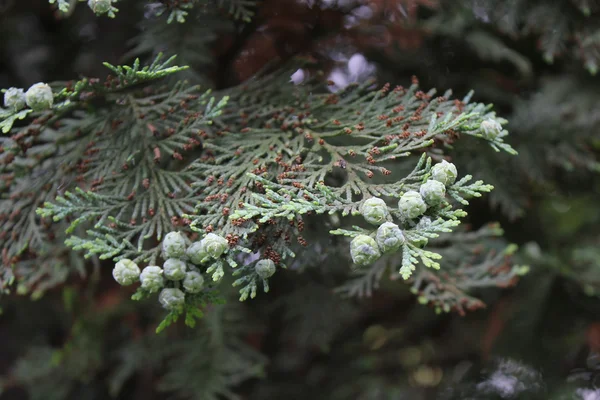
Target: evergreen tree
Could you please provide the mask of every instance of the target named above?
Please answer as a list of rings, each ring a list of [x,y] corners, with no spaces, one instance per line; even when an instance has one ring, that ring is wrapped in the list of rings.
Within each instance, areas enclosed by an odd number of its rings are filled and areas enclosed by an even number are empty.
[[[9,0],[0,11],[2,105],[0,109],[0,296],[5,342],[0,384],[7,398],[53,399],[155,398],[212,399],[588,398],[593,395],[600,348],[596,318],[600,288],[598,241],[598,66],[600,62],[600,4],[593,0],[528,1],[358,0],[162,0],[157,2],[102,0],[38,0],[33,8]]]

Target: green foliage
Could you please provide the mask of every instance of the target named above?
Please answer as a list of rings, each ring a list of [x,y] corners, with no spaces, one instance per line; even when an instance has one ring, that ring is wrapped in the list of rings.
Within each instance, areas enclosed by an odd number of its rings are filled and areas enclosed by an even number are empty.
[[[458,103],[448,99],[450,92],[434,100],[432,92],[425,94],[416,87],[376,90],[368,89],[369,83],[362,86],[350,86],[341,93],[315,95],[313,87],[285,88],[292,93],[279,91],[264,97],[268,104],[253,105],[252,88],[279,87],[282,75],[276,75],[232,95],[231,104],[242,118],[240,131],[217,132],[203,143],[210,153],[191,164],[190,169],[200,172],[205,179],[194,184],[206,195],[199,205],[197,215],[189,214],[192,230],[217,229],[222,235],[240,239],[255,252],[264,254],[280,263],[296,254],[290,238],[297,237],[300,243],[304,242],[298,226],[306,214],[338,214],[345,216],[358,214],[364,195],[399,197],[402,190],[420,182],[430,167],[423,159],[417,168],[404,179],[386,182],[374,175],[387,176],[391,172],[385,167],[400,162],[412,152],[430,146],[435,140],[452,141],[448,137],[449,132],[459,132],[476,137],[483,137],[477,130],[481,120],[495,116],[485,105],[468,103],[469,97]],[[467,186],[468,176],[453,186],[448,194],[464,204],[464,196],[472,196],[491,189],[479,182]],[[243,274],[242,298],[255,295],[257,280],[248,264],[238,269],[235,274]],[[428,265],[435,266],[428,251],[414,248],[404,270],[407,275],[419,255]],[[492,147],[514,152],[503,140],[504,133],[489,141]],[[461,211],[444,210],[443,215],[451,219],[457,219]],[[273,235],[267,232],[276,232],[274,239],[258,245],[260,236]],[[222,119],[225,124],[231,120],[231,116],[224,112]],[[391,134],[400,126],[402,134]],[[447,225],[440,225],[438,229],[447,230]]]
[[[156,333],[160,333],[166,328],[177,321],[181,315],[185,315],[184,321],[186,326],[193,328],[197,325],[197,320],[202,318],[205,314],[200,310],[209,305],[215,305],[224,304],[224,299],[214,292],[205,292],[201,294],[192,296],[188,295],[186,297],[186,303],[183,308],[170,311],[156,328]],[[136,300],[142,299],[144,295],[138,288],[138,292],[132,298]]]
[[[251,18],[254,14],[254,9],[259,0],[200,0],[180,1],[168,0],[161,3],[154,3],[153,5],[156,9],[156,16],[167,15],[166,23],[170,24],[175,21],[182,24],[186,22],[190,13],[198,11],[210,15],[213,10],[225,10],[232,18],[242,20],[245,22],[250,22]]]
[[[12,111],[9,109],[0,109],[0,118],[2,119],[0,122],[0,128],[3,134],[7,134],[11,129],[14,123],[18,120],[22,120],[26,118],[33,110],[29,109],[21,110],[17,112]]]
[[[166,23],[171,24],[172,22],[185,23],[190,13],[199,10],[202,12],[211,11],[216,8],[224,10],[233,18],[249,22],[254,14],[253,10],[259,1],[257,0],[191,0],[185,1],[165,0],[165,1],[149,3],[148,7],[154,10],[157,16],[166,16]],[[110,3],[117,3],[117,0],[98,0],[109,4],[109,6],[94,6],[95,0],[48,0],[50,4],[55,4],[62,13],[70,14],[78,2],[87,2],[90,8],[99,15],[106,14],[113,19],[119,10]],[[105,12],[104,8],[109,8]]]
[[[439,235],[434,227],[429,227],[421,233],[405,232],[409,238],[417,236],[429,240],[428,245],[432,250],[421,256],[423,250],[415,246],[404,247],[402,262],[403,268],[405,257],[412,261],[416,256],[433,258],[432,262],[437,264],[438,273],[435,269],[421,269],[410,278],[411,292],[417,296],[420,303],[434,305],[436,312],[454,311],[464,314],[466,309],[471,310],[483,307],[484,303],[476,297],[473,291],[485,287],[505,287],[515,284],[521,275],[527,273],[528,267],[515,264],[511,259],[516,249],[515,246],[506,246],[498,237],[502,235],[502,231],[497,224],[483,227],[476,231],[467,231],[460,229],[455,232]],[[370,269],[354,271],[356,277],[339,286],[336,291],[346,297],[370,297],[377,288],[388,270],[390,279],[394,280],[402,276],[402,267],[398,273],[397,267],[398,261],[393,258],[377,263]]]
[[[599,86],[594,82],[582,82],[564,78],[548,78],[541,89],[525,101],[521,101],[516,104],[516,111],[511,122],[515,126],[519,126],[523,134],[515,139],[519,140],[516,145],[526,156],[518,160],[523,163],[522,170],[528,173],[530,178],[542,181],[550,178],[552,169],[571,171],[581,169],[599,173],[600,167],[596,152],[599,118],[594,111],[596,107],[595,97]],[[574,91],[578,94],[572,104],[564,104],[563,97]],[[572,133],[568,136],[563,135],[564,129]],[[542,151],[533,152],[534,146]]]
[[[66,243],[76,249],[85,249],[87,255],[98,254],[103,259],[120,256],[155,264],[159,253],[159,246],[145,247],[145,241],[154,237],[160,240],[173,226],[173,217],[178,218],[185,212],[190,211],[198,196],[188,185],[200,178],[192,172],[176,172],[183,168],[181,147],[190,152],[200,144],[199,131],[218,115],[226,102],[226,97],[216,104],[213,98],[208,97],[209,91],[200,97],[195,94],[196,88],[184,90],[180,84],[173,89],[147,97],[137,98],[130,96],[123,98],[124,107],[116,107],[101,117],[103,128],[110,132],[103,140],[95,140],[93,145],[113,149],[113,159],[103,159],[92,157],[88,163],[92,167],[84,174],[98,184],[88,191],[77,188],[74,193],[68,192],[56,199],[57,204],[47,203],[37,212],[44,217],[51,217],[56,221],[75,215],[66,233],[71,233],[83,222],[94,221],[94,231],[88,232],[95,239],[89,240],[74,236]],[[203,106],[204,113],[190,112],[185,109],[193,105]],[[111,174],[115,165],[120,166],[118,174]],[[89,129],[97,129],[93,124]]]
[[[440,233],[449,232],[460,223],[459,219],[467,214],[461,209],[452,209],[451,205],[445,202],[441,206],[428,209],[428,216],[422,218],[419,224],[413,225],[411,229],[403,231],[407,239],[399,250],[402,254],[402,266],[399,271],[404,280],[409,278],[420,260],[425,267],[439,269],[440,265],[436,260],[440,259],[441,255],[421,248],[430,240],[438,237]],[[470,185],[465,185],[472,177],[468,175],[449,187],[448,192],[457,202],[464,205],[469,204],[464,196],[473,197],[480,197],[481,192],[489,192],[493,188],[488,185],[484,185],[482,181],[478,181]],[[421,182],[430,175],[431,159],[426,160],[424,155],[417,166],[408,177],[412,178],[402,182],[402,190],[418,189]],[[359,228],[353,231],[343,230],[335,230],[330,233],[348,236],[354,236],[360,234],[376,234],[371,230],[366,230]],[[392,213],[398,218],[402,217],[397,211]],[[436,218],[432,222],[431,217]]]
[[[495,60],[505,59],[514,64],[524,76],[529,75],[531,66],[520,55],[486,33],[472,30],[473,26],[479,21],[492,24],[503,34],[511,38],[529,35],[535,35],[538,39],[538,47],[545,61],[550,64],[568,54],[578,59],[592,75],[596,74],[600,66],[600,26],[598,16],[600,10],[595,2],[563,0],[555,1],[550,4],[544,1],[512,0],[508,1],[483,0],[478,2],[476,8],[469,2],[452,2],[443,4],[444,11],[427,24],[429,28],[442,31],[447,34],[458,35],[470,30],[467,39],[484,58]]]
[[[186,398],[215,400],[225,397],[235,398],[234,394],[230,388],[250,378],[261,376],[265,363],[264,357],[241,340],[239,335],[245,330],[243,317],[239,309],[220,306],[214,308],[205,319],[204,329],[201,329],[187,340],[182,340],[172,346],[165,347],[165,356],[170,360],[159,388],[165,391],[175,391]]]
[[[65,13],[68,12],[71,7],[71,1],[69,0],[49,0],[49,3],[52,4],[56,4],[58,8],[60,11]]]
[[[202,7],[195,7],[185,23],[167,23],[168,19],[165,15],[156,16],[143,20],[140,24],[139,28],[141,32],[130,41],[131,48],[125,57],[147,57],[151,59],[159,52],[178,55],[181,62],[189,68],[182,74],[178,74],[177,80],[184,79],[194,83],[206,84],[210,82],[207,78],[207,68],[214,62],[214,57],[209,46],[215,41],[219,34],[231,32],[233,25],[227,21],[219,18],[218,10],[213,6],[208,8]]]
[[[209,266],[206,272],[218,283],[229,271],[237,278],[233,286],[240,286],[240,300],[256,296],[258,285],[269,291],[268,280],[257,275],[253,262],[244,261],[244,253],[259,254],[283,268],[307,242],[301,235],[304,217],[317,214],[348,216],[357,215],[368,196],[398,197],[407,190],[416,190],[430,175],[431,159],[423,155],[415,168],[403,178],[386,179],[395,165],[408,166],[410,154],[430,148],[436,141],[449,146],[459,134],[485,139],[493,149],[516,153],[504,140],[506,130],[493,135],[478,130],[483,121],[498,121],[489,106],[469,102],[470,95],[461,101],[450,100],[450,92],[434,99],[434,91],[422,92],[415,83],[408,88],[372,90],[371,83],[352,85],[338,93],[320,93],[316,83],[293,87],[283,82],[285,75],[279,73],[230,91],[217,101],[208,94],[196,95],[197,88],[179,83],[169,90],[135,86],[182,70],[156,60],[148,67],[117,67],[106,64],[115,73],[106,83],[85,79],[57,92],[56,114],[49,118],[61,129],[76,133],[77,145],[59,154],[64,158],[85,157],[67,177],[80,183],[73,192],[59,193],[54,202],[45,201],[37,213],[56,222],[69,219],[66,244],[76,250],[84,250],[86,258],[96,254],[101,260],[129,258],[137,263],[157,264],[162,236],[177,226],[190,225],[192,231],[214,230],[229,241],[233,251]],[[428,221],[407,228],[400,273],[407,280],[419,263],[438,270],[440,255],[423,248],[428,240],[455,227],[466,213],[446,201],[428,210]],[[447,188],[447,195],[459,204],[468,205],[467,199],[492,189],[467,175]],[[170,313],[158,330],[176,321],[182,310]],[[271,96],[257,98],[267,84],[275,91]],[[100,109],[86,99],[100,97],[106,102]],[[338,228],[331,233],[351,235],[369,231],[349,231]],[[196,315],[186,308],[190,325]],[[191,301],[185,304],[196,307],[205,300]],[[86,114],[76,113],[85,106]],[[202,143],[203,154],[196,152]],[[292,244],[294,237],[300,246]]]
[[[279,299],[273,306],[272,311],[281,311],[284,324],[282,336],[284,340],[294,340],[299,348],[309,351],[315,348],[323,352],[330,352],[332,343],[336,337],[348,323],[356,319],[358,312],[356,307],[339,296],[332,294],[330,289],[321,282],[298,282],[298,286],[291,291],[288,295]]]
[[[517,245],[505,245],[498,237],[503,233],[496,223],[473,232],[458,232],[452,235],[444,235],[432,241],[431,245],[442,257],[443,273],[434,276],[429,271],[423,270],[412,281],[411,292],[418,294],[419,303],[434,305],[436,312],[458,311],[463,316],[467,310],[473,310],[484,306],[482,301],[473,296],[473,292],[485,287],[494,287],[503,288],[515,285],[521,277],[530,271],[528,266],[516,264],[512,259],[517,249]]]
[[[160,381],[159,390],[187,398],[214,399],[232,395],[231,388],[248,379],[262,375],[265,363],[264,357],[242,340],[243,335],[253,330],[252,324],[244,319],[243,310],[235,302],[231,306],[215,305],[195,330],[174,344],[168,335],[155,335],[153,331],[139,332],[138,340],[130,341],[124,340],[130,332],[131,326],[123,317],[126,310],[116,309],[101,311],[79,305],[79,311],[86,311],[72,321],[71,336],[61,347],[42,343],[35,346],[14,365],[10,372],[10,381],[27,389],[32,399],[67,399],[80,392],[81,398],[89,398],[81,394],[81,388],[91,388],[93,377],[102,372],[103,363],[109,362],[115,364],[110,374],[100,385],[93,383],[93,388],[117,396],[121,393],[126,382],[142,369],[149,371],[155,370],[164,364],[166,368],[155,378]],[[111,329],[117,333],[118,341],[108,341],[104,333]]]
[[[495,187],[489,197],[492,205],[500,207],[503,213],[513,219],[523,216],[531,200],[526,188],[533,185],[541,190],[556,190],[553,186],[554,180],[563,173],[596,174],[599,170],[597,148],[598,118],[595,112],[598,86],[595,82],[576,80],[571,77],[552,78],[548,76],[540,89],[525,98],[514,100],[515,110],[511,118],[509,129],[516,133],[511,136],[513,145],[520,155],[507,164],[497,153],[481,150],[483,155],[479,161],[470,156],[478,148],[476,143],[465,142],[463,146],[457,146],[453,152],[455,158],[461,160],[463,167],[469,169],[478,168],[479,177]],[[572,102],[564,103],[564,98],[574,91],[578,94],[572,97]]]
[[[2,86],[20,78],[23,84],[74,75],[105,59],[141,57],[131,65],[106,64],[109,78],[50,83],[53,99],[31,110],[9,99],[0,110],[0,290],[2,295],[0,336],[11,338],[5,361],[13,365],[0,380],[4,389],[23,388],[32,399],[160,398],[205,399],[382,399],[500,395],[489,376],[526,384],[522,394],[561,397],[552,385],[540,388],[541,375],[526,362],[498,361],[488,373],[479,373],[478,359],[495,359],[501,330],[520,359],[545,359],[544,379],[565,378],[565,368],[586,361],[575,377],[593,380],[598,369],[587,349],[598,350],[594,332],[600,294],[597,197],[598,145],[597,83],[591,76],[598,69],[598,2],[589,0],[440,2],[425,0],[350,2],[264,2],[249,0],[208,0],[135,2],[50,0],[63,13],[59,18],[3,18],[15,9],[1,7],[0,36],[10,39],[0,45]],[[138,286],[137,268],[117,269],[119,287],[110,277],[111,267],[126,258],[153,269],[146,286]],[[231,73],[264,69],[236,87],[225,87]],[[421,90],[413,72],[427,80],[425,86],[442,88],[443,96]],[[442,313],[464,314],[490,305],[490,313],[481,311],[463,320]],[[160,247],[168,232],[179,233],[169,251]],[[378,86],[368,75],[410,86]],[[363,54],[377,66],[362,68],[353,55]],[[115,17],[115,5],[122,10],[114,21],[96,18],[91,11]],[[480,196],[501,209],[503,215],[493,214]],[[182,67],[160,57],[177,53]],[[490,221],[505,218],[506,233]],[[249,306],[235,301],[259,297]],[[302,50],[312,57],[293,58]]]
[[[219,7],[225,10],[235,19],[241,20],[245,22],[250,22],[255,13],[254,10],[260,2],[260,0],[216,0]]]
[[[104,210],[121,200],[126,201],[119,193],[130,185],[140,187],[139,169],[117,176],[113,174],[116,166],[126,167],[142,157],[138,154],[140,150],[123,144],[136,135],[146,135],[150,128],[138,119],[145,112],[165,113],[173,104],[179,104],[191,94],[181,93],[181,89],[166,90],[144,97],[123,91],[176,72],[183,68],[170,66],[173,59],[162,62],[160,55],[150,66],[141,68],[138,61],[131,67],[115,67],[107,65],[115,73],[104,82],[94,79],[85,79],[69,83],[56,91],[53,109],[35,114],[37,118],[26,125],[12,128],[7,136],[0,137],[3,154],[1,170],[4,178],[0,187],[4,195],[0,201],[0,222],[4,269],[12,265],[13,272],[4,270],[2,287],[6,287],[14,272],[18,270],[23,286],[30,289],[37,285],[45,286],[62,281],[66,277],[64,265],[77,268],[82,274],[81,261],[75,261],[73,255],[61,250],[60,232],[65,230],[65,225],[59,224],[54,229],[44,220],[36,216],[36,208],[62,194],[67,198],[74,196],[64,190],[76,181],[80,184],[75,193],[94,200],[107,199]],[[69,231],[74,230],[80,222],[93,217],[87,214],[72,224]],[[86,213],[95,213],[94,217],[103,215],[101,205],[95,210],[85,209]],[[161,141],[160,146],[166,146],[177,137]],[[114,157],[106,157],[102,149],[108,149]],[[124,121],[133,122],[132,126],[122,125]],[[124,176],[134,181],[121,180]],[[57,220],[67,216],[61,213]],[[111,106],[102,107],[103,101]],[[108,243],[111,239],[101,236]],[[116,246],[124,245],[121,240]],[[89,188],[87,193],[81,188]]]

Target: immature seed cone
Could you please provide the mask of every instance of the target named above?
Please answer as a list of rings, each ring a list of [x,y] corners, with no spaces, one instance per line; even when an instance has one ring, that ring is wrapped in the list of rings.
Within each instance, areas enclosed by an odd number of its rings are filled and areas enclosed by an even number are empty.
[[[495,139],[502,131],[502,125],[497,121],[490,118],[482,122],[480,126],[480,130],[484,138],[491,140]]]
[[[164,288],[159,295],[159,302],[165,309],[169,310],[173,310],[177,309],[181,307],[185,304],[185,296],[184,292],[179,289],[175,288]]]
[[[214,233],[210,233],[201,240],[202,245],[207,254],[215,259],[220,257],[228,248],[228,243],[226,239]]]
[[[400,228],[395,224],[390,222],[386,222],[378,228],[376,236],[376,241],[378,245],[382,252],[392,252],[397,250],[401,245],[405,243],[405,238]]]
[[[34,111],[43,111],[52,108],[53,102],[53,94],[50,86],[44,83],[36,83],[30,87],[27,91],[25,95],[27,105]]]
[[[381,253],[377,243],[374,239],[369,236],[365,235],[358,235],[352,240],[350,245],[351,255],[353,262],[358,265],[363,266],[369,265],[376,261],[381,255]]]
[[[112,273],[114,278],[119,284],[123,286],[127,286],[132,284],[138,280],[140,275],[140,269],[136,263],[129,259],[122,259],[116,263]]]
[[[141,286],[142,288],[151,292],[156,292],[164,286],[164,282],[163,271],[160,267],[156,266],[146,266],[142,271],[140,275]]]
[[[269,278],[274,275],[276,271],[276,267],[274,261],[267,259],[261,259],[256,263],[255,267],[255,271],[260,278],[265,279]]]
[[[400,213],[404,219],[411,219],[416,218],[423,214],[427,210],[427,206],[421,195],[415,191],[408,191],[402,195],[400,199],[398,204],[398,208]]]
[[[162,246],[163,258],[181,258],[185,254],[187,246],[187,241],[183,234],[179,232],[171,232],[164,236]]]
[[[183,287],[187,293],[196,293],[200,292],[203,288],[204,280],[203,276],[198,272],[194,271],[190,271],[186,273],[183,283]]]
[[[431,172],[431,178],[436,181],[440,182],[446,186],[452,185],[455,181],[457,177],[457,170],[456,166],[452,163],[447,162],[446,160],[442,160],[442,162],[437,164],[432,167]]]
[[[191,262],[196,265],[201,265],[203,261],[207,259],[209,256],[205,250],[201,241],[198,241],[191,244],[186,251],[186,255]]]
[[[187,268],[185,262],[178,259],[172,258],[166,260],[163,266],[164,275],[166,279],[174,281],[178,281],[184,279],[186,274],[186,270]]]
[[[111,0],[88,0],[88,5],[89,7],[95,14],[100,15],[104,14],[111,10],[112,2]]]
[[[23,89],[11,87],[4,94],[4,104],[6,108],[10,109],[15,112],[19,111],[24,108],[25,108],[26,104],[26,98]]]
[[[360,210],[362,215],[365,219],[368,222],[375,225],[378,225],[386,221],[389,215],[389,212],[385,201],[380,198],[376,197],[371,197],[364,202]]]
[[[432,179],[430,179],[420,186],[420,194],[427,204],[432,206],[441,203],[444,199],[446,193],[446,189],[443,183]]]

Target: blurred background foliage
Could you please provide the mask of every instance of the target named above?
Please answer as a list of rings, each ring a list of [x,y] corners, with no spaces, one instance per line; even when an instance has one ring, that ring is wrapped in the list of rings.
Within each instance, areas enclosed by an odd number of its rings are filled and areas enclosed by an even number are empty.
[[[157,11],[176,8],[179,2],[119,1],[117,19],[98,18],[81,2],[65,16],[44,0],[0,0],[0,87],[27,86],[35,82],[105,75],[102,61],[118,64],[137,56],[149,60],[159,51],[179,55],[178,63],[191,65],[184,78],[220,90],[248,80],[259,71],[281,65],[298,55],[321,60],[334,89],[372,76],[382,83],[409,84],[415,74],[423,87],[452,88],[459,98],[474,88],[476,101],[494,103],[499,114],[509,120],[509,143],[520,152],[516,158],[464,142],[450,153],[454,163],[496,187],[493,193],[469,207],[469,223],[477,229],[492,219],[500,221],[508,240],[521,246],[517,258],[532,269],[515,287],[478,292],[488,307],[463,316],[437,313],[419,303],[405,284],[386,277],[372,297],[349,301],[333,293],[337,265],[316,259],[315,269],[276,275],[272,293],[244,305],[234,300],[212,308],[196,330],[177,326],[157,336],[153,330],[161,312],[153,300],[141,306],[128,300],[131,293],[111,280],[109,269],[93,265],[90,277],[67,276],[36,301],[17,293],[2,299],[0,322],[0,367],[2,399],[285,399],[600,399],[600,254],[598,154],[600,147],[600,7],[598,0],[328,0],[201,1],[190,11],[185,24],[165,23],[169,13],[157,16]]]

